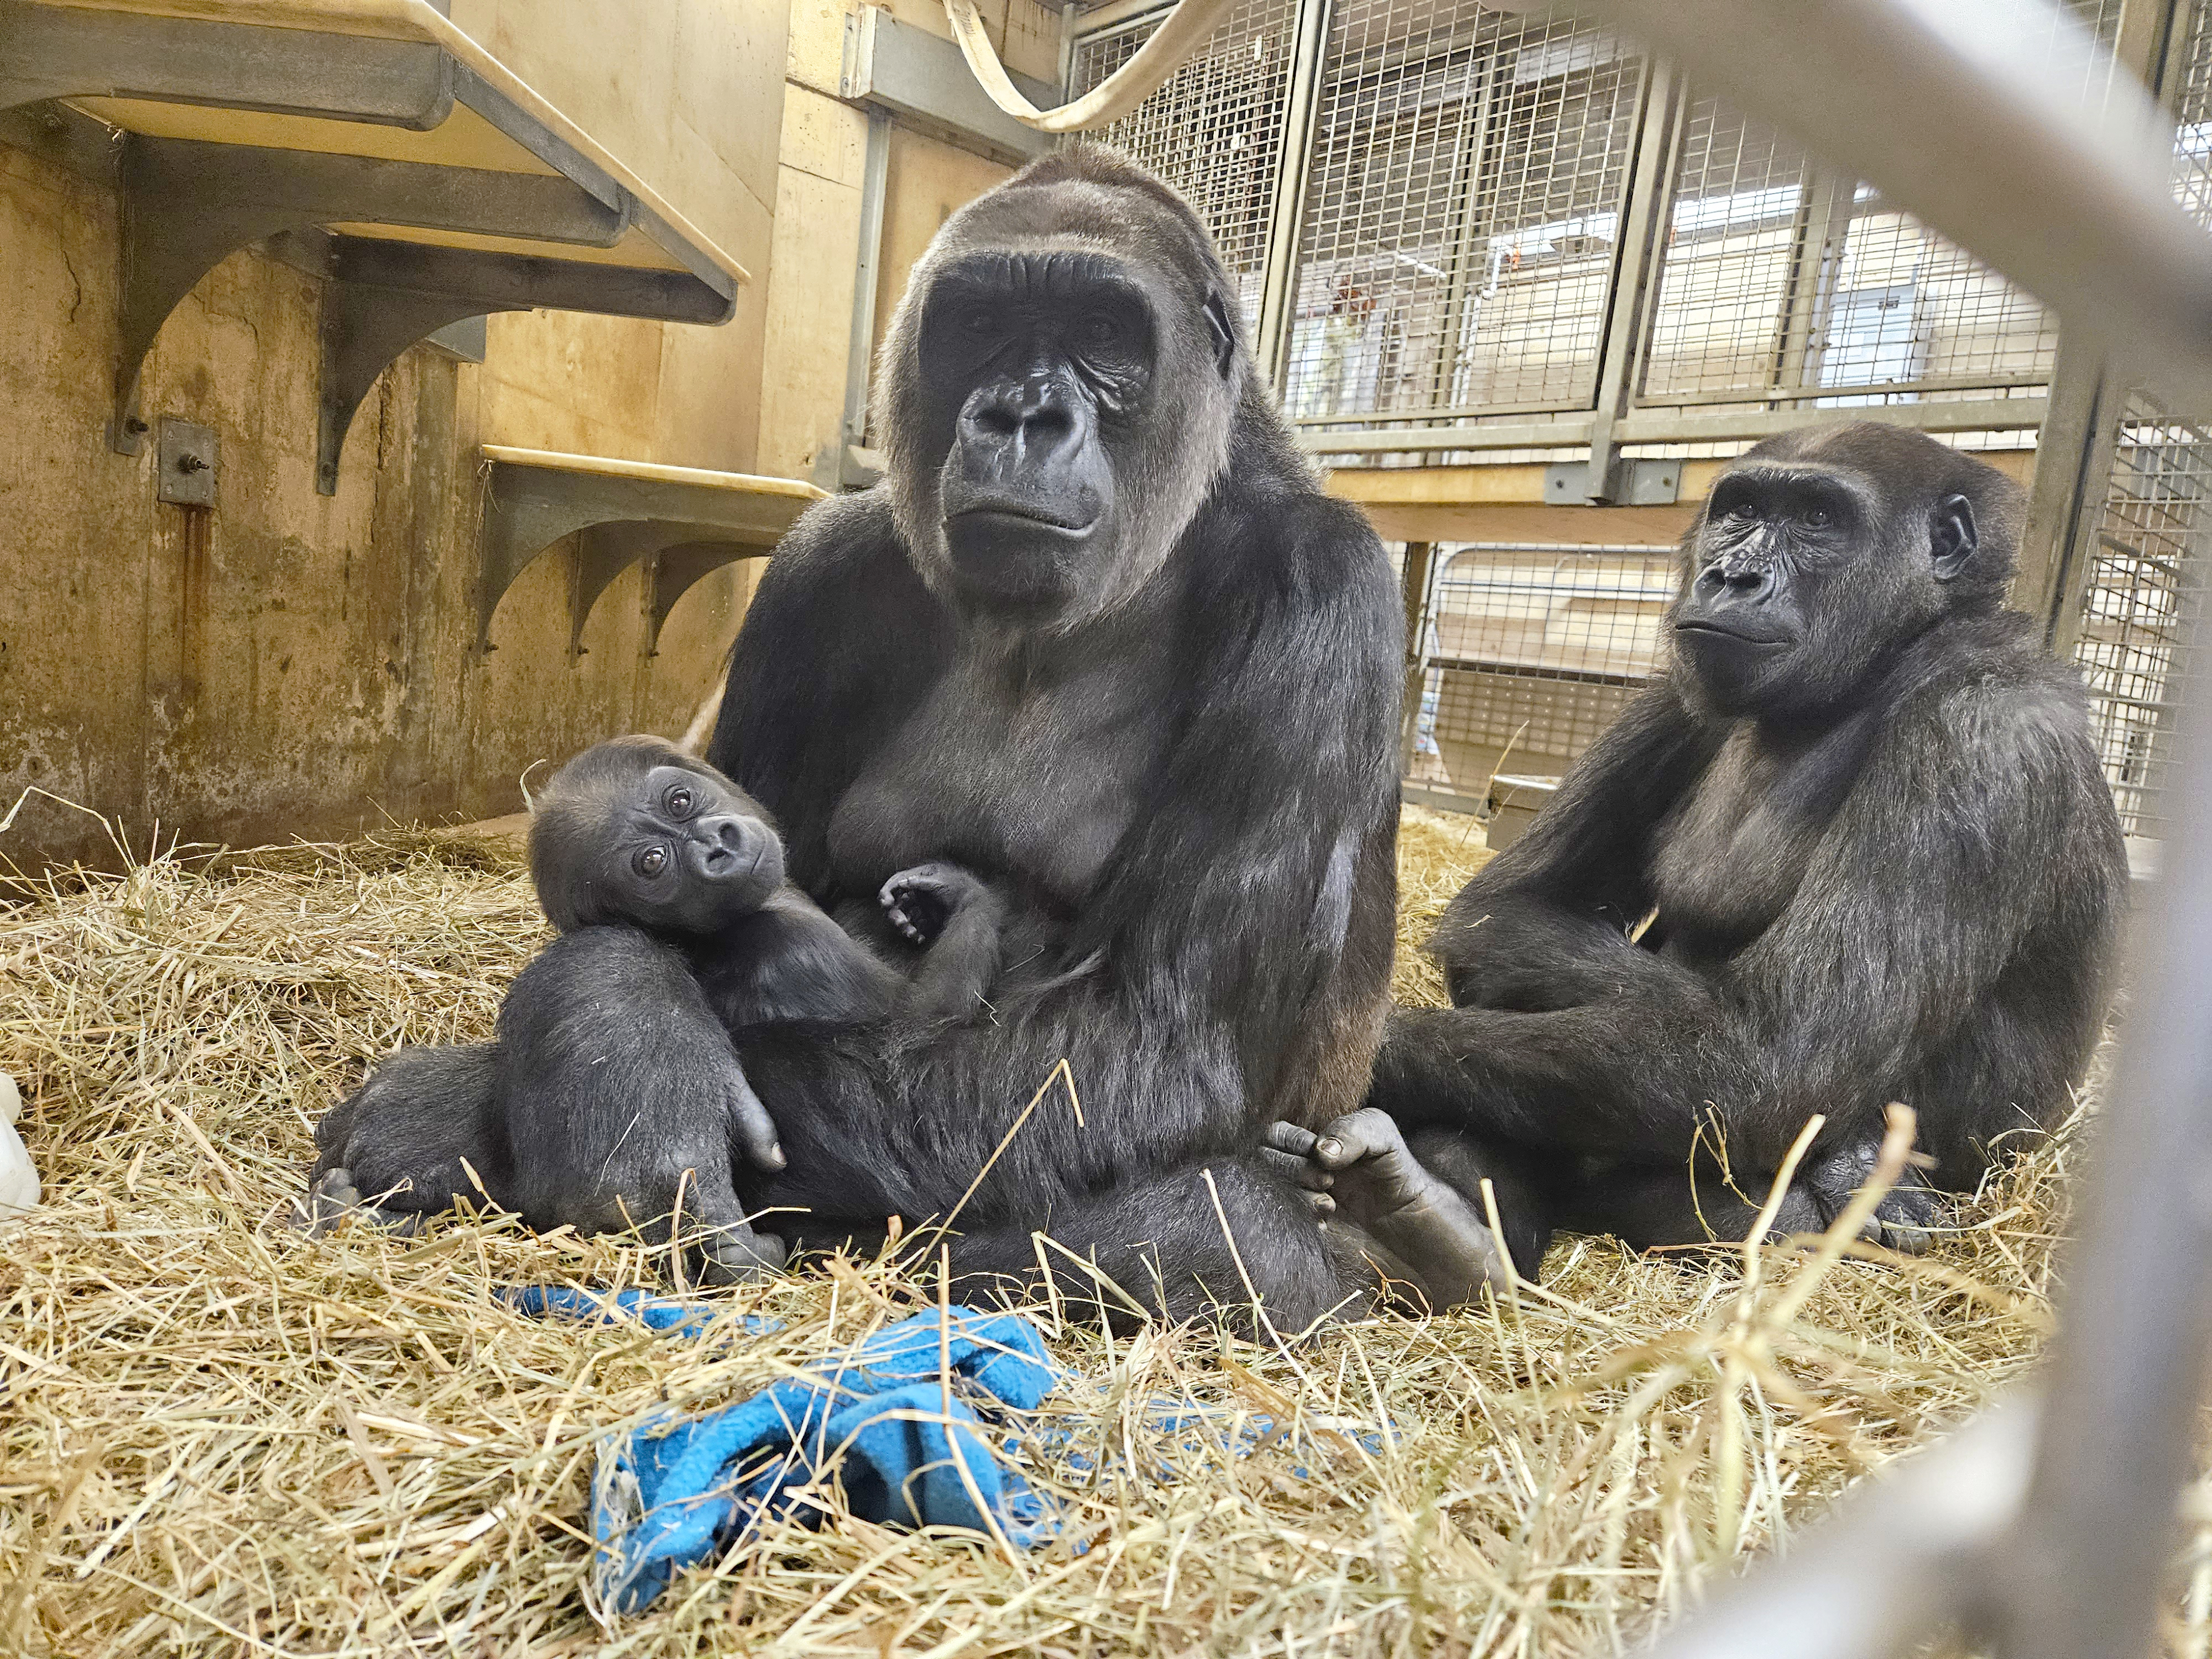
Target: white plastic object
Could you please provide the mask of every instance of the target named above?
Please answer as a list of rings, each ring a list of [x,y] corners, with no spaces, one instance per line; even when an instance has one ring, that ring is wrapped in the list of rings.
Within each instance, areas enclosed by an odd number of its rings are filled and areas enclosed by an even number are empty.
[[[12,1077],[0,1072],[0,1219],[38,1206],[41,1194],[40,1180],[15,1125],[22,1107],[20,1090]]]

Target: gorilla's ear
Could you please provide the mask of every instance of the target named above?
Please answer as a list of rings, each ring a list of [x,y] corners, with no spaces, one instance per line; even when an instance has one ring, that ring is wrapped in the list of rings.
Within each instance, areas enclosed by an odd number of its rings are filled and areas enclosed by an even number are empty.
[[[1209,292],[1203,308],[1212,344],[1214,359],[1219,375],[1225,380],[1231,372],[1235,353],[1235,334],[1224,299],[1217,292]]]
[[[1936,507],[1931,525],[1931,564],[1938,581],[1948,581],[1960,575],[1978,549],[1978,532],[1970,500],[1963,495],[1952,495],[1943,499]]]

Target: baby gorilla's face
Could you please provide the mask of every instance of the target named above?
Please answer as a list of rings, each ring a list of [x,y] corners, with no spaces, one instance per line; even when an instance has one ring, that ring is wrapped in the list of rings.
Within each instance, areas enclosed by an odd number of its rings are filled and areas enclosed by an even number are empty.
[[[708,933],[761,907],[784,879],[781,842],[744,799],[713,778],[679,765],[660,764],[648,770],[629,792],[610,803],[610,819],[596,876],[611,890],[621,911],[645,926]]]

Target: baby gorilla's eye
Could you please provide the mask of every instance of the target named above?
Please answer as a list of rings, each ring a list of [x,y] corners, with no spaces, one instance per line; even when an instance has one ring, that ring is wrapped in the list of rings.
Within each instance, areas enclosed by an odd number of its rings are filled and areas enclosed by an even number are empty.
[[[679,820],[690,817],[696,805],[696,797],[692,789],[686,786],[679,784],[670,787],[665,793],[663,799],[664,810],[670,817]]]
[[[656,878],[668,866],[668,854],[665,848],[656,845],[641,849],[633,858],[633,866],[638,874],[648,879]]]

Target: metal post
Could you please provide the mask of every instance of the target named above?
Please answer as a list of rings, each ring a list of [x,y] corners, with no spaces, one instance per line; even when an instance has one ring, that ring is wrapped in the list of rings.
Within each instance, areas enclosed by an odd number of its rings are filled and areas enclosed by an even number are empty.
[[[1493,29],[1490,51],[1474,50],[1482,64],[1480,86],[1464,151],[1452,238],[1454,252],[1441,326],[1437,369],[1431,388],[1431,407],[1455,408],[1461,401],[1458,383],[1471,293],[1477,306],[1482,298],[1480,274],[1486,269],[1486,216],[1480,210],[1481,175],[1501,68]]]
[[[2051,379],[2047,415],[2039,434],[2035,471],[2012,599],[2013,605],[2042,619],[2045,647],[2060,658],[2070,658],[2078,639],[2082,600],[2094,562],[2089,545],[2110,482],[2124,397],[2109,377],[2100,350],[2070,330],[2061,339]]]
[[[1258,324],[1254,346],[1256,367],[1280,397],[1285,392],[1290,339],[1296,313],[1299,270],[1297,256],[1321,94],[1321,81],[1333,9],[1332,0],[1299,0],[1283,132],[1277,161],[1274,194],[1267,234]]]
[[[1612,499],[1615,452],[1613,427],[1632,398],[1642,361],[1644,329],[1660,234],[1670,211],[1678,106],[1681,100],[1679,78],[1670,66],[1660,61],[1649,69],[1634,162],[1608,290],[1611,301],[1595,389],[1586,489],[1588,501],[1601,502]]]
[[[1774,382],[1778,390],[1794,392],[1818,386],[1827,322],[1856,190],[1856,180],[1816,173],[1808,179],[1786,289],[1782,338]]]
[[[1402,711],[1401,747],[1401,777],[1410,774],[1427,670],[1426,646],[1431,561],[1435,545],[1428,542],[1410,542],[1405,545],[1401,587],[1404,605],[1407,679]]]
[[[835,455],[817,459],[817,483],[833,491],[848,482],[850,451],[865,447],[887,182],[891,117],[886,111],[872,107],[869,111],[860,206],[860,220],[843,415]]]

